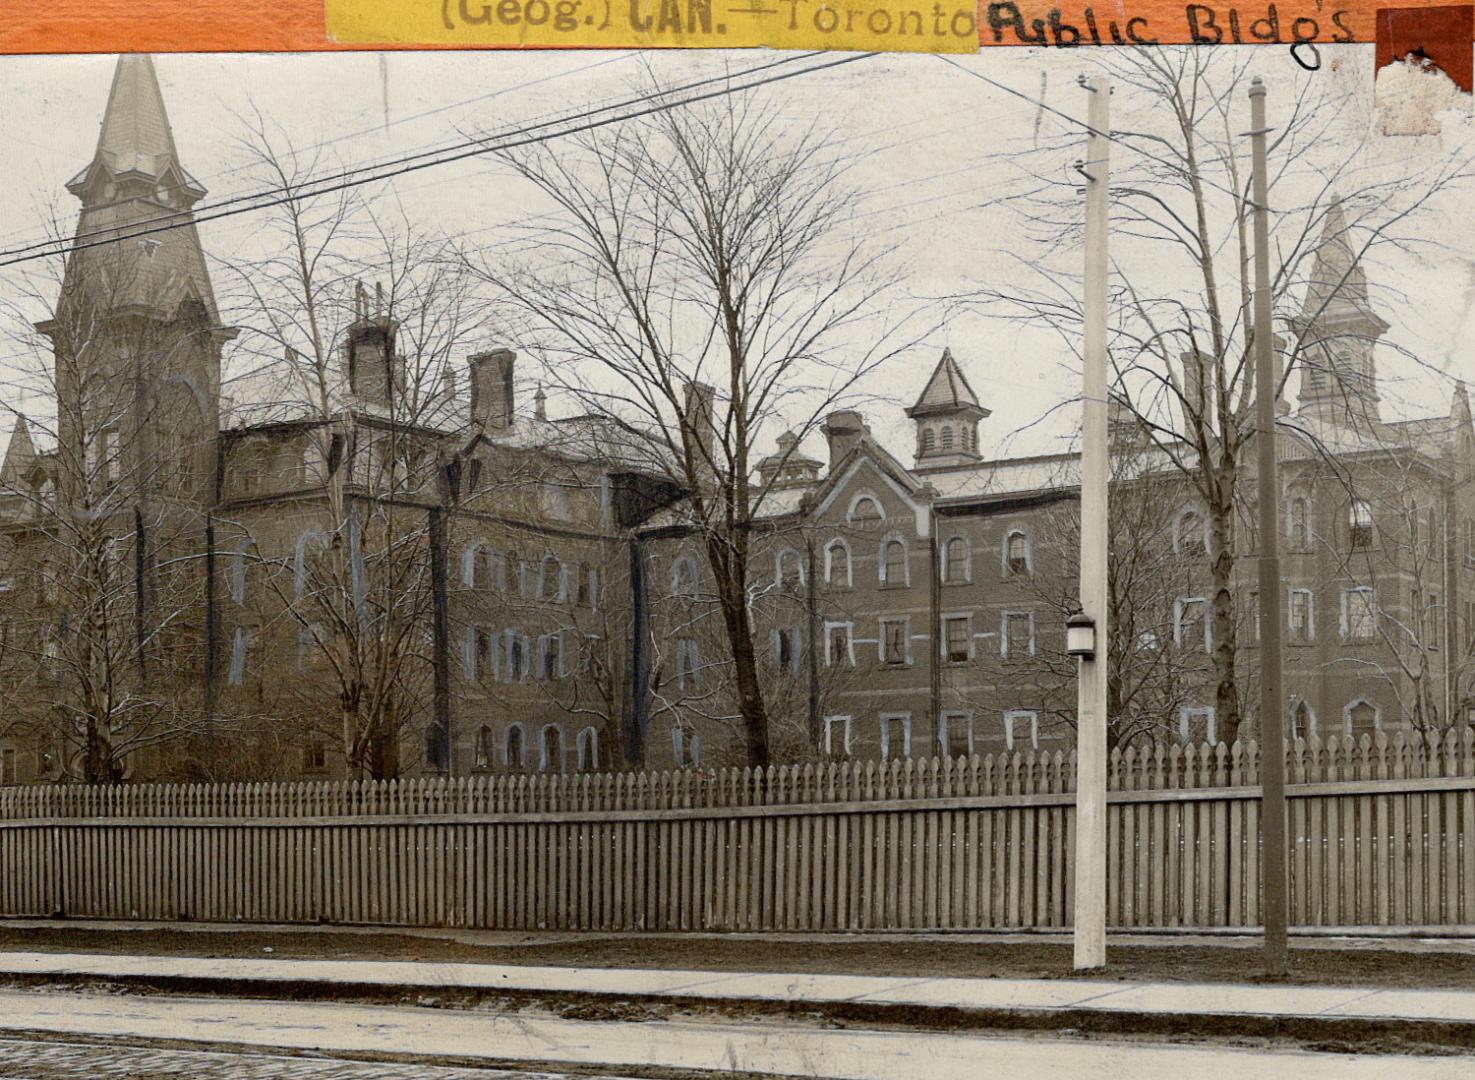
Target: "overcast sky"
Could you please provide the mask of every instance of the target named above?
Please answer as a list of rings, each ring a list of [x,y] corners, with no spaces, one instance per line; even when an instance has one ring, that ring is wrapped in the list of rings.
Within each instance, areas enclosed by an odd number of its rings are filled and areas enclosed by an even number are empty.
[[[182,161],[217,201],[248,189],[240,168],[240,115],[256,108],[303,146],[324,140],[347,162],[379,158],[453,141],[463,132],[493,127],[624,94],[638,78],[641,60],[627,53],[544,53],[159,56],[157,68]],[[784,104],[797,121],[819,115],[842,126],[847,146],[869,155],[861,176],[872,219],[902,246],[899,254],[912,269],[907,287],[919,297],[961,293],[1015,269],[1015,218],[996,202],[1001,170],[993,152],[1073,129],[1065,120],[932,57],[899,55],[873,58],[783,83]],[[114,64],[113,57],[55,58],[0,58],[0,94],[8,183],[0,225],[0,247],[35,240],[45,231],[44,209],[92,154]],[[875,389],[906,403],[919,392],[944,343],[951,346],[992,415],[981,430],[981,449],[988,456],[1061,449],[1071,430],[1071,411],[1051,412],[1077,392],[1076,378],[1054,339],[958,312],[925,345],[895,363]],[[1444,412],[1453,376],[1475,377],[1471,355],[1475,204],[1469,192],[1436,206],[1424,230],[1444,244],[1369,269],[1375,283],[1383,274],[1418,301],[1379,309],[1393,327],[1389,335],[1446,377],[1407,370],[1390,358],[1385,375],[1399,382],[1398,413]],[[527,213],[530,194],[524,183],[478,160],[399,178],[392,193],[420,225],[454,234],[469,233],[495,245],[500,226]],[[1087,65],[1084,52],[993,49],[959,62],[1071,116],[1085,117],[1086,95],[1074,82]],[[1309,77],[1337,81],[1351,90],[1372,85],[1372,46],[1321,47],[1323,71],[1303,73],[1282,47],[1257,50],[1254,61],[1276,94]],[[723,59],[741,67],[761,61],[763,53],[729,55],[657,53],[649,61],[658,74],[679,79]],[[252,222],[247,215],[206,224],[201,230],[206,251],[232,252],[250,241]],[[874,412],[873,426],[904,459],[912,452],[909,426],[896,408]],[[1441,153],[1441,140],[1388,140],[1387,154]],[[11,364],[18,344],[7,340],[0,352]],[[63,194],[62,209],[74,216],[75,202]]]

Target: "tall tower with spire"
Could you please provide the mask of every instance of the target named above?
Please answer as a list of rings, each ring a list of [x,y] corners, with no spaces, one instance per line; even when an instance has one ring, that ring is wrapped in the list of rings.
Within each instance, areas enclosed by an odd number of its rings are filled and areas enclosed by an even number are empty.
[[[982,406],[949,349],[945,349],[917,402],[906,411],[916,424],[916,465],[918,469],[943,468],[967,464],[979,460],[977,432],[977,423],[991,414]]]
[[[210,498],[218,415],[221,349],[234,332],[222,325],[192,211],[206,190],[181,164],[151,58],[125,54],[117,63],[94,157],[66,186],[82,205],[53,318],[37,326],[52,342],[58,403],[58,451],[63,499],[95,500],[104,487],[127,489],[135,497],[161,496],[192,501]]]
[[[1353,247],[1343,205],[1337,201],[1327,211],[1302,312],[1291,323],[1303,340],[1299,394],[1301,416],[1340,426],[1356,426],[1379,422],[1379,401],[1374,354],[1376,343],[1389,326],[1370,306],[1366,274]]]

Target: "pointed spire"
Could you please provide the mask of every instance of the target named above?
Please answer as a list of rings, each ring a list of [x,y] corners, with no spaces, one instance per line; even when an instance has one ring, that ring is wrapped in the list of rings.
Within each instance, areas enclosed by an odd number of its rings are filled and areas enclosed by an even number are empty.
[[[112,232],[118,242],[78,249],[66,269],[66,282],[54,323],[63,329],[72,323],[70,304],[99,304],[111,310],[130,308],[166,319],[175,317],[186,303],[199,302],[210,325],[219,327],[219,316],[203,252],[190,212],[206,191],[180,165],[151,58],[141,55],[124,55],[118,59],[94,159],[66,188],[83,202],[76,235],[90,239]]]
[[[10,438],[0,470],[0,492],[11,493],[23,489],[25,477],[35,463],[37,455],[24,416],[16,413],[16,422]]]
[[[179,158],[152,59],[146,54],[125,54],[118,59],[92,163],[66,186],[85,201],[96,201],[93,180],[100,169],[111,179],[133,175],[180,194],[179,201],[187,205],[199,200],[206,191],[185,171]],[[101,198],[112,201],[106,193]]]
[[[1372,312],[1366,275],[1349,226],[1343,201],[1339,198],[1332,202],[1325,215],[1301,318],[1307,322],[1328,320],[1338,317],[1356,316],[1377,322],[1386,330],[1387,325]]]
[[[1450,418],[1463,425],[1470,425],[1472,418],[1472,410],[1466,385],[1463,379],[1457,379],[1452,396]]]

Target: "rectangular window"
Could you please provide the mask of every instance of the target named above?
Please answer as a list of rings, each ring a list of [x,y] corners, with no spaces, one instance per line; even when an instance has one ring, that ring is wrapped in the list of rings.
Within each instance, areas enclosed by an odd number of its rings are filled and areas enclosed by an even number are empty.
[[[1205,598],[1180,598],[1175,603],[1174,637],[1176,646],[1195,645],[1201,640],[1207,649],[1210,643],[1210,635],[1207,617],[1207,606]]]
[[[881,624],[881,661],[889,665],[904,665],[909,662],[908,649],[908,622],[904,619],[882,619]]]
[[[1008,657],[1011,653],[1017,657],[1035,654],[1034,618],[1032,612],[1005,612],[1002,619],[1000,647],[1001,656]]]
[[[1423,621],[1422,644],[1429,649],[1436,649],[1440,648],[1442,608],[1439,603],[1439,596],[1435,593],[1429,593],[1426,597],[1422,614]]]
[[[826,623],[826,666],[853,666],[851,623]]]
[[[1293,589],[1289,591],[1288,612],[1288,627],[1290,640],[1295,643],[1306,643],[1314,640],[1314,612],[1312,591],[1304,589]]]
[[[966,616],[950,616],[943,619],[945,657],[949,663],[966,663],[971,657],[971,644],[970,619]]]
[[[13,748],[7,747],[0,750],[0,785],[7,786],[18,784],[17,765],[17,751]]]
[[[942,715],[939,731],[939,750],[946,756],[952,758],[971,756],[974,751],[973,714],[968,712],[947,712]]]
[[[775,662],[779,670],[795,675],[800,671],[801,644],[801,630],[797,627],[785,627],[772,630],[772,641]]]
[[[699,662],[699,647],[696,639],[688,638],[678,638],[676,644],[676,679],[678,688],[683,690],[696,687],[700,683]]]
[[[1216,735],[1215,712],[1214,707],[1196,707],[1182,706],[1179,712],[1179,736],[1181,741],[1185,743],[1205,742],[1214,743]]]
[[[321,739],[313,738],[304,748],[304,766],[306,771],[313,772],[325,771],[327,767],[325,743]]]
[[[902,759],[911,757],[911,717],[909,713],[881,714],[880,720],[881,756],[883,761],[895,758]]]
[[[1004,713],[1004,733],[1006,749],[1012,752],[1039,748],[1038,713],[1031,710],[1009,710]]]
[[[247,655],[250,637],[249,632],[245,627],[236,627],[233,637],[230,664],[228,674],[228,681],[230,685],[239,686],[243,684],[245,675]]]
[[[892,586],[905,586],[908,581],[908,573],[906,547],[901,540],[889,540],[883,546],[881,584]]]
[[[1374,637],[1377,630],[1375,593],[1372,587],[1360,587],[1343,591],[1342,597],[1342,625],[1343,637],[1349,640],[1367,640]]]
[[[849,756],[851,747],[851,717],[847,715],[825,717],[824,740],[824,753],[829,757]]]

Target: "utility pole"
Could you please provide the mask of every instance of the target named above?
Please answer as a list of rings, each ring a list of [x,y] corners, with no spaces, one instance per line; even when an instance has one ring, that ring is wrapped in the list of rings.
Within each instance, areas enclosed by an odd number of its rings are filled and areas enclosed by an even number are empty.
[[[1261,871],[1263,886],[1264,961],[1267,975],[1283,975],[1288,963],[1285,773],[1282,691],[1283,647],[1278,515],[1280,500],[1275,437],[1277,374],[1274,360],[1269,270],[1268,210],[1265,100],[1266,88],[1257,76],[1249,89],[1252,119],[1254,225],[1254,350],[1256,393],[1259,535],[1258,581],[1261,652],[1260,699],[1262,809],[1261,814]]]
[[[1107,869],[1106,863],[1107,683],[1109,632],[1107,591],[1108,555],[1107,325],[1109,130],[1110,85],[1098,76],[1084,83],[1090,93],[1087,161],[1081,170],[1086,177],[1085,220],[1083,427],[1080,492],[1081,518],[1080,613],[1068,628],[1068,650],[1079,658],[1077,724],[1077,780],[1075,842],[1074,963],[1076,970],[1100,969],[1105,965]]]

